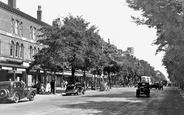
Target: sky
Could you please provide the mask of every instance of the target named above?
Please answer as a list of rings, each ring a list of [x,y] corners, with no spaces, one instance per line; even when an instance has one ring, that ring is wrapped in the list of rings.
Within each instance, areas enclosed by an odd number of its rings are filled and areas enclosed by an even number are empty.
[[[95,25],[99,31],[100,36],[107,42],[109,38],[112,44],[116,45],[118,49],[122,49],[124,51],[129,47],[134,47],[134,56],[139,59],[142,59],[146,61],[157,70],[161,71],[167,78],[168,75],[164,66],[162,66],[162,58],[164,54],[163,52],[155,55],[157,46],[151,44],[156,38],[156,30],[148,28],[149,27],[143,25],[139,26],[132,22],[131,16],[139,16],[141,12],[136,12],[129,8],[126,4],[126,0],[17,0],[17,8],[18,8],[25,13],[37,18],[37,13],[38,5],[41,5],[42,15],[42,21],[43,21],[51,25],[53,20],[57,18],[61,18],[61,20],[66,17],[70,14],[74,16],[80,16],[92,25]],[[0,0],[5,3],[9,0]]]

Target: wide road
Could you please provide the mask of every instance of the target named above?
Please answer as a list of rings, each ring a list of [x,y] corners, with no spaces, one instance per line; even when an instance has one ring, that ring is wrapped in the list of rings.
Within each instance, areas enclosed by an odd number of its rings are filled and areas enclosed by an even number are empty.
[[[151,97],[146,97],[142,96],[137,98],[135,95],[135,88],[125,88],[111,89],[111,91],[106,91],[102,92],[96,91],[88,91],[85,95],[71,96],[63,96],[59,94],[55,95],[40,95],[36,96],[34,101],[30,102],[31,101],[24,100],[18,103],[8,103],[0,104],[0,115],[184,115],[184,100],[176,88],[170,87],[164,87],[164,90],[151,89]]]

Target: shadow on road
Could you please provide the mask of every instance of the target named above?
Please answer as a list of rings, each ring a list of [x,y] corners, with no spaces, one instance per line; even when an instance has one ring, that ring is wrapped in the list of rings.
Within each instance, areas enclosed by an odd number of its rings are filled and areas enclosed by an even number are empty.
[[[100,115],[111,115],[117,114],[122,115],[122,113],[124,114],[128,114],[133,111],[136,111],[136,108],[140,106],[142,103],[142,102],[147,100],[148,98],[145,99],[144,97],[142,98],[137,98],[135,97],[135,93],[127,92],[129,93],[112,94],[108,94],[90,95],[82,96],[85,97],[89,97],[88,99],[90,100],[78,103],[63,105],[60,107],[63,108],[76,109],[80,109],[81,111],[85,111],[90,110],[91,112],[87,114]]]

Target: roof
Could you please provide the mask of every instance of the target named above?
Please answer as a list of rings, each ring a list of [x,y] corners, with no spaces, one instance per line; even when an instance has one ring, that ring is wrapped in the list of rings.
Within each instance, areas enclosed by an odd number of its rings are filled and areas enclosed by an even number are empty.
[[[33,17],[23,12],[8,5],[0,1],[0,8],[1,8],[15,14],[29,20],[34,22],[34,23],[38,24],[42,26],[50,26],[50,25]]]

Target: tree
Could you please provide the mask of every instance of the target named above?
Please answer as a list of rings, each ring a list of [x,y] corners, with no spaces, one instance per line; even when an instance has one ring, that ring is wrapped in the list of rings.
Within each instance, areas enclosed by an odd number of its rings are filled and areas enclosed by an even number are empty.
[[[172,77],[170,76],[177,78],[174,80],[176,80],[182,84],[184,83],[184,79],[181,75],[183,74],[184,63],[182,61],[184,53],[182,51],[184,48],[183,44],[184,42],[184,36],[183,32],[184,28],[184,5],[183,7],[184,1],[182,0],[127,0],[128,6],[133,9],[137,11],[141,11],[142,13],[142,17],[132,17],[135,23],[139,25],[146,25],[151,28],[153,28],[157,30],[157,37],[154,43],[154,44],[158,45],[158,48],[156,52],[163,51],[166,53],[163,60],[163,65],[165,65],[168,73],[170,77]]]
[[[54,72],[54,73],[56,72],[63,71],[65,64],[66,66],[65,59],[66,61],[64,54],[61,49],[63,49],[61,44],[64,44],[60,41],[63,39],[59,34],[59,30],[60,31],[58,28],[50,27],[44,27],[40,30],[43,34],[38,37],[47,38],[45,39],[40,39],[39,38],[38,43],[43,44],[46,46],[40,50],[35,56],[34,54],[34,60],[31,64],[30,68],[42,69],[42,70]]]

